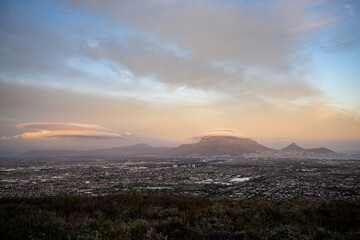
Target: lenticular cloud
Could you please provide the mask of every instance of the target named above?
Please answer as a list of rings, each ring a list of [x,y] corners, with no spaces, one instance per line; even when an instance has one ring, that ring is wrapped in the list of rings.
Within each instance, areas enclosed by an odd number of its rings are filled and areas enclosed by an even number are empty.
[[[213,129],[206,131],[204,134],[193,137],[193,139],[198,139],[210,137],[217,136],[231,137],[242,138],[248,138],[248,136],[247,136],[239,131],[240,130],[232,129]]]
[[[97,125],[82,124],[74,123],[24,123],[22,124],[18,124],[17,127],[35,130],[30,132],[25,132],[21,134],[10,137],[2,137],[2,140],[5,140],[18,138],[29,139],[49,139],[72,138],[122,138],[127,136],[131,136],[132,134],[128,132],[122,133],[117,133],[111,130],[102,127]]]

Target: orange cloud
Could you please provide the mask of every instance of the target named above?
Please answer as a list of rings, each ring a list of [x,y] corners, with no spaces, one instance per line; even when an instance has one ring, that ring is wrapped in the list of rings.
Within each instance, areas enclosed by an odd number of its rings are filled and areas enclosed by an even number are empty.
[[[27,128],[37,130],[32,132],[25,132],[21,134],[10,137],[2,137],[1,140],[6,140],[19,138],[28,139],[49,139],[72,138],[122,138],[127,136],[131,136],[132,134],[128,132],[122,133],[116,133],[113,131],[102,127],[97,125],[93,125],[72,123],[23,123],[16,126],[22,128]]]

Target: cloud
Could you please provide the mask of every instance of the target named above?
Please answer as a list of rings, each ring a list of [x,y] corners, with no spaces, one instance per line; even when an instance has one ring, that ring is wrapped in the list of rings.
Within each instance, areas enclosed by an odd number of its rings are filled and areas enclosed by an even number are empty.
[[[178,1],[154,1],[136,0],[129,2],[110,1],[105,4],[94,1],[69,1],[71,6],[111,21],[114,25],[114,33],[110,32],[98,37],[96,47],[90,44],[81,46],[81,53],[95,61],[108,61],[118,68],[128,69],[134,79],[148,77],[174,88],[184,86],[208,91],[213,89],[230,97],[245,97],[249,92],[258,98],[266,101],[272,99],[283,102],[309,98],[314,102],[324,99],[322,91],[316,88],[311,81],[307,81],[303,74],[309,70],[307,65],[316,49],[322,48],[325,42],[328,47],[335,47],[340,40],[334,38],[334,33],[349,36],[346,28],[339,27],[345,23],[334,5],[320,0],[314,1],[276,1],[268,2],[256,1],[245,3],[237,1],[194,1],[190,0]],[[125,27],[131,31],[123,31],[119,35],[116,30]],[[342,41],[349,42],[345,36]],[[254,68],[257,74],[253,74]]]
[[[24,128],[17,128],[13,126],[22,122],[66,122],[70,120],[77,123],[85,123],[90,120],[98,125],[112,130],[116,133],[121,133],[124,129],[139,136],[155,137],[178,142],[183,142],[190,137],[202,132],[206,133],[207,129],[219,129],[219,126],[228,129],[239,129],[250,137],[262,140],[278,137],[284,137],[283,145],[293,141],[318,141],[319,145],[322,141],[346,141],[359,143],[360,129],[360,123],[358,115],[345,112],[321,105],[315,105],[294,103],[283,106],[276,103],[260,101],[250,94],[246,98],[238,99],[229,99],[208,104],[196,104],[161,102],[151,104],[127,98],[96,95],[51,86],[20,82],[6,83],[0,83],[0,130],[1,136],[15,136],[23,133]],[[39,140],[37,145],[32,141],[20,138],[9,141],[0,141],[0,149],[6,149],[20,145],[31,144],[25,149],[30,150],[46,146],[50,149],[59,147],[62,141],[62,148],[75,148],[93,149],[111,147],[122,145],[130,145],[131,138],[86,139],[72,138],[74,140],[50,141]],[[31,130],[25,132],[38,132]]]
[[[202,64],[207,78],[212,76],[211,61],[229,61],[237,68],[244,66],[261,66],[276,70],[288,69],[290,64],[288,60],[289,55],[296,55],[305,43],[311,43],[316,39],[315,34],[324,29],[328,28],[333,16],[325,10],[315,12],[311,10],[319,5],[318,1],[303,1],[298,3],[278,1],[263,7],[258,3],[244,5],[231,1],[227,3],[216,1],[179,1],[157,2],[153,1],[109,2],[105,4],[94,1],[69,1],[75,6],[112,20],[119,25],[127,25],[147,34],[127,36],[121,34],[121,40],[126,42],[129,51],[124,52],[114,51],[111,55],[106,56],[109,52],[105,52],[102,57],[116,57],[120,63],[132,69],[132,55],[145,54],[145,58],[138,58],[140,68],[147,67],[145,71],[151,69],[152,64],[148,62],[148,54],[152,54],[155,60],[166,58],[171,61],[167,64],[166,60],[161,61],[159,65],[154,70],[160,74],[166,74],[160,81],[176,81],[165,73],[176,61],[195,64],[197,70]],[[180,58],[167,48],[161,47],[166,43],[170,43],[176,46],[181,50],[188,52],[188,57]],[[115,43],[122,43],[113,36],[109,38],[103,38],[102,45],[116,47]],[[215,82],[192,78],[183,80],[189,83],[197,80],[205,84]],[[130,59],[123,58],[122,55],[130,55]],[[188,65],[179,65],[180,69]],[[149,50],[147,55],[144,50]],[[223,72],[222,76],[227,76]]]
[[[353,16],[355,13],[354,7],[349,4],[344,4],[344,8],[347,9],[350,15]]]
[[[299,69],[304,72],[314,50],[320,47],[332,47],[338,43],[345,44],[352,40],[348,37],[353,28],[343,28],[343,20],[334,6],[321,0],[291,1],[278,0],[269,2],[257,1],[248,2],[207,0],[159,1],[138,0],[128,1],[69,1],[54,7],[53,18],[49,18],[49,23],[45,24],[36,17],[44,12],[33,12],[5,5],[7,9],[1,17],[4,24],[0,24],[0,43],[3,47],[0,56],[0,69],[8,75],[17,77],[24,75],[34,81],[52,83],[72,89],[91,89],[97,92],[110,92],[135,98],[143,98],[150,94],[152,99],[171,97],[184,101],[182,95],[176,95],[174,89],[184,89],[192,94],[193,89],[199,89],[212,95],[240,98],[249,93],[263,100],[274,99],[282,101],[311,98],[315,101],[323,97],[321,91],[304,78],[298,76]],[[67,11],[66,15],[59,13],[59,9]],[[279,94],[279,84],[285,94]],[[333,39],[334,33],[339,34],[337,39]],[[251,73],[254,68],[258,74]],[[145,79],[150,79],[147,84]]]
[[[37,130],[33,132],[25,132],[21,134],[10,137],[2,137],[1,140],[7,140],[20,138],[25,139],[52,139],[75,138],[121,138],[133,135],[131,133],[127,132],[120,134],[99,126],[95,125],[82,124],[72,123],[22,123],[22,124],[15,125],[19,128],[23,128]]]
[[[358,21],[358,5],[351,3],[355,16],[348,15],[350,8],[334,1],[312,0],[291,1],[283,0],[270,1],[204,0],[158,1],[144,0],[122,1],[69,1],[66,3],[58,1],[17,2],[4,4],[0,16],[0,136],[18,136],[19,143],[24,138],[63,138],[65,142],[73,144],[86,141],[66,141],[66,138],[84,137],[90,140],[91,136],[105,135],[109,138],[124,129],[147,136],[152,136],[181,142],[197,133],[222,126],[232,129],[242,129],[251,136],[269,138],[281,136],[285,137],[359,140],[360,124],[358,114],[354,117],[344,111],[330,107],[333,100],[326,96],[322,90],[314,86],[315,81],[328,81],[321,76],[311,78],[312,55],[325,50],[359,46]],[[13,126],[21,122],[53,123],[62,122],[86,123],[90,120],[94,123],[115,130],[111,131],[75,126],[33,126],[26,134]],[[118,145],[117,137],[102,142],[114,141]],[[350,81],[344,78],[344,85],[351,85]],[[63,9],[69,14],[63,14],[59,9]],[[59,145],[59,141],[48,141]],[[97,139],[94,148],[99,147]]]
[[[211,137],[216,136],[232,137],[241,138],[248,138],[248,136],[247,136],[239,131],[240,130],[233,129],[229,129],[224,128],[220,129],[215,129],[207,130],[204,134],[196,136],[195,136],[191,139],[196,140],[203,138]]]

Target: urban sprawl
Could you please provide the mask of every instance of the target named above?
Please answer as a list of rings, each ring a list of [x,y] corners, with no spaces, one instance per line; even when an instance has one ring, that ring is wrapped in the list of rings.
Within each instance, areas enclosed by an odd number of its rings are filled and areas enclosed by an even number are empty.
[[[240,199],[360,199],[360,160],[338,160],[294,157],[280,158],[261,156],[175,157],[159,157],[149,156],[127,157],[117,157],[86,157],[30,158],[0,158],[0,197],[11,197],[20,196],[27,197],[83,194],[96,195],[101,195],[125,191],[200,195],[215,198],[226,197]]]

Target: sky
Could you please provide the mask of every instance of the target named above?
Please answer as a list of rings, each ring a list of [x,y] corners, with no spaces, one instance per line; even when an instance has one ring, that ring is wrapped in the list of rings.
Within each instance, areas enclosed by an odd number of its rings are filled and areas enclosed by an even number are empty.
[[[360,151],[360,2],[356,0],[274,0],[270,1],[242,0],[167,0],[98,1],[92,0],[39,1],[9,1],[0,3],[0,150],[23,151],[34,149],[88,149],[121,146],[144,142],[154,146],[174,146],[195,141],[198,137],[212,133],[223,135],[229,132],[248,137],[270,147],[281,148],[293,142],[305,147],[328,147],[338,151]]]

